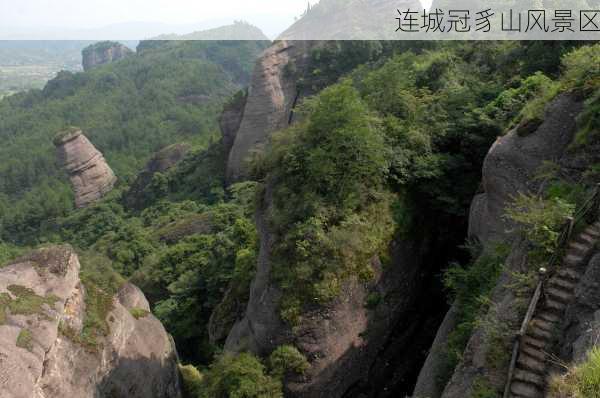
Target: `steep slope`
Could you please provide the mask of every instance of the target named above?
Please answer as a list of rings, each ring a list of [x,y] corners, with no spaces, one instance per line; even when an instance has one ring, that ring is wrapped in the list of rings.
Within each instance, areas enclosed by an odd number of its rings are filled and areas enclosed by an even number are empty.
[[[150,314],[148,303],[139,289],[129,284],[123,285],[115,298],[100,298],[98,288],[80,280],[80,263],[77,255],[69,246],[56,246],[37,250],[0,269],[0,287],[1,295],[0,352],[4,363],[0,370],[0,392],[6,397],[47,397],[66,396],[70,397],[115,396],[145,397],[154,396],[176,398],[181,396],[175,348],[160,322]],[[97,311],[96,305],[107,306],[98,321],[107,325],[106,334],[93,341],[89,340],[91,311]]]

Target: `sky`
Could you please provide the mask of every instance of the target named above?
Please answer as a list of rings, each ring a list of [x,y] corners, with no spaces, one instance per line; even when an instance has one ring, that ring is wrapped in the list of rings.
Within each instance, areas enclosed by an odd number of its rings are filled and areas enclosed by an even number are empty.
[[[47,28],[71,30],[100,28],[109,25],[137,22],[158,23],[169,25],[190,25],[208,21],[223,21],[244,20],[254,23],[264,30],[269,30],[269,26],[259,25],[272,25],[272,29],[281,26],[289,26],[293,21],[295,16],[299,16],[307,7],[308,0],[144,0],[0,0],[0,30],[9,31],[13,28],[28,29],[41,31]],[[422,0],[425,6],[429,6],[432,0]],[[310,3],[318,2],[314,0]]]

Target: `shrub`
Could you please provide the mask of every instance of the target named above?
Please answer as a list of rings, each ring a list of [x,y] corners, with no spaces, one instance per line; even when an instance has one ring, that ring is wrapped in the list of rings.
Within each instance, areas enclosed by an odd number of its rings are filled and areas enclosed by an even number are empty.
[[[181,375],[183,382],[183,386],[184,396],[187,398],[200,398],[202,391],[202,384],[205,377],[199,372],[197,368],[192,365],[179,365],[179,371]]]
[[[475,381],[471,394],[470,398],[499,398],[499,394],[491,387],[488,381],[481,377],[478,377]]]
[[[553,378],[551,383],[550,390],[554,396],[560,397],[579,398],[600,398],[600,348],[594,347],[588,354],[586,361],[569,369],[566,375]]]
[[[311,366],[304,355],[298,351],[296,347],[288,345],[283,346],[279,346],[270,356],[268,360],[269,367],[272,375],[281,378],[289,373],[303,374]]]
[[[457,327],[450,333],[446,349],[446,356],[444,376],[449,377],[452,371],[462,358],[463,352],[480,318],[489,305],[489,296],[496,284],[501,272],[508,253],[508,248],[504,246],[497,247],[477,256],[467,268],[457,264],[452,264],[446,271],[444,275],[444,282],[457,309]],[[470,249],[475,253],[474,247]],[[441,380],[444,384],[446,380]]]
[[[203,387],[200,397],[203,398],[283,398],[281,382],[275,378],[267,374],[264,366],[258,358],[248,353],[242,353],[236,356],[229,354],[225,354],[214,363],[206,374],[204,380]]]
[[[567,218],[573,216],[575,209],[574,205],[556,197],[547,199],[535,195],[519,193],[514,199],[513,203],[507,208],[505,217],[510,220],[519,224],[526,238],[531,242],[534,247],[534,252],[531,253],[534,260],[541,261],[553,254],[557,249],[559,244],[558,240],[561,228],[565,225]]]

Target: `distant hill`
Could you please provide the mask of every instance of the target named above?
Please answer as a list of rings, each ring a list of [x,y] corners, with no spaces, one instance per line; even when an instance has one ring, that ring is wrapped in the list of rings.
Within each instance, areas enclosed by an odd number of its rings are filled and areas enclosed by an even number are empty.
[[[172,34],[164,34],[151,39],[149,40],[241,40],[239,39],[258,41],[269,41],[269,39],[259,28],[244,21],[235,21],[234,24],[207,30],[199,31],[184,35]]]

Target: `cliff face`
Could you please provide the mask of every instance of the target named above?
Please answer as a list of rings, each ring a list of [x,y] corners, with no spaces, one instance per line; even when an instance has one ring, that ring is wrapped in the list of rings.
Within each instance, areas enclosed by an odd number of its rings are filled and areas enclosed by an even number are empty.
[[[82,397],[159,397],[172,398],[181,397],[175,349],[161,323],[149,313],[149,304],[139,289],[126,283],[112,302],[112,307],[107,316],[109,330],[93,350],[75,341],[81,335],[86,318],[86,300],[87,292],[79,277],[80,266],[78,257],[68,245],[40,249],[0,269],[0,356],[2,363],[0,370],[0,396],[9,398]]]
[[[385,391],[384,386],[390,386],[389,396],[395,396],[392,387],[400,383],[411,374],[423,347],[415,343],[415,335],[424,319],[417,311],[419,293],[423,286],[423,248],[427,246],[426,242],[400,242],[393,245],[393,265],[383,268],[377,258],[372,259],[376,276],[368,285],[352,279],[346,282],[339,297],[328,305],[313,308],[303,314],[302,323],[293,330],[279,318],[280,291],[271,278],[271,252],[273,237],[265,217],[271,207],[270,187],[267,188],[263,203],[257,214],[257,225],[260,236],[260,249],[256,275],[252,283],[249,301],[243,319],[235,324],[228,337],[225,346],[226,351],[238,352],[246,350],[265,356],[281,345],[294,344],[309,360],[312,365],[303,377],[287,379],[285,387],[289,397],[368,397],[363,392]],[[372,293],[384,298],[375,306],[367,308],[367,298]],[[391,371],[390,362],[402,358],[401,364]]]
[[[59,162],[68,173],[75,195],[75,205],[79,208],[85,207],[91,203],[100,199],[107,193],[111,191],[116,181],[116,178],[112,170],[106,162],[103,156],[83,134],[81,130],[75,129],[61,134],[55,140],[55,144],[57,148],[57,155]]]
[[[134,52],[127,47],[119,43],[106,41],[87,46],[82,52],[82,62],[84,71],[87,71],[95,67],[120,60],[134,54]]]
[[[514,226],[508,224],[503,217],[506,207],[519,192],[537,193],[544,188],[541,181],[534,178],[545,160],[560,165],[561,172],[572,177],[578,177],[590,160],[581,157],[582,151],[576,152],[567,150],[577,128],[575,119],[582,109],[582,103],[572,94],[561,94],[550,103],[545,112],[544,122],[530,134],[521,137],[515,129],[497,140],[486,157],[483,169],[483,183],[485,192],[474,197],[470,217],[470,237],[479,239],[485,246],[495,242],[512,242],[512,250],[506,262],[506,270],[500,278],[491,296],[494,305],[489,316],[500,324],[515,325],[521,321],[514,310],[517,298],[511,286],[511,272],[526,272],[528,245],[513,234]],[[490,351],[496,343],[489,341],[489,337],[482,328],[476,328],[464,352],[462,362],[457,366],[451,379],[441,395],[445,398],[461,398],[470,394],[477,379],[484,377],[491,383],[491,387],[500,390],[504,388],[507,369],[499,369],[488,360]],[[441,336],[432,349],[429,360],[430,366],[423,370],[422,378],[429,377],[429,384],[423,379],[419,392],[435,398],[440,396],[439,387],[431,386],[431,379],[437,376],[431,363],[441,361],[439,353],[446,341],[448,330],[440,330]]]
[[[288,126],[291,120],[292,111],[301,93],[297,90],[295,75],[305,68],[310,49],[316,46],[319,42],[295,42],[279,41],[265,51],[256,64],[239,128],[235,136],[228,160],[227,169],[227,181],[238,181],[247,176],[247,161],[254,151],[263,149],[272,133]]]

